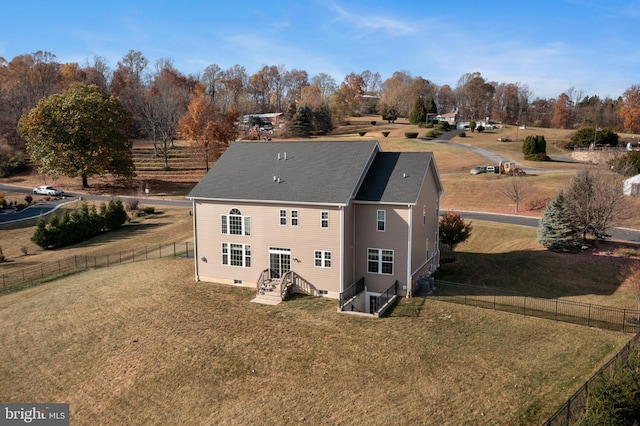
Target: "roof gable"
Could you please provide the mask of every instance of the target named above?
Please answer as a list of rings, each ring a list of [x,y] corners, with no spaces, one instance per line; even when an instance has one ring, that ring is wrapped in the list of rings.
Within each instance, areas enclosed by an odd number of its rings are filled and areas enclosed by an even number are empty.
[[[375,155],[380,149],[377,141],[315,141],[313,142],[236,142],[231,145],[209,171],[186,197],[193,199],[205,199],[330,204],[348,204],[358,188]]]
[[[401,204],[413,204],[417,202],[426,174],[433,173],[437,188],[442,191],[441,184],[439,180],[432,153],[428,152],[378,152],[356,196],[356,201]]]

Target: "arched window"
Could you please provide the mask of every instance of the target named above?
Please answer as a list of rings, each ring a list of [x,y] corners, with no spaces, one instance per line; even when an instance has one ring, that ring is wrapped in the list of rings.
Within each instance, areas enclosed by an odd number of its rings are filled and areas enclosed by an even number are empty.
[[[242,216],[242,214],[239,209],[235,208],[230,210],[229,215],[221,215],[221,230],[222,234],[243,235],[250,235],[250,217],[246,216]]]

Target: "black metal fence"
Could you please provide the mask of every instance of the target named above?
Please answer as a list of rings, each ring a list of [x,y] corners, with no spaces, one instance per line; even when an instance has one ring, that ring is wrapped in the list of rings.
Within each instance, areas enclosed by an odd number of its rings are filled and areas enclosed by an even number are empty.
[[[596,400],[601,396],[593,391],[598,388],[598,383],[602,380],[608,381],[612,379],[619,366],[627,361],[630,355],[635,351],[640,350],[640,332],[629,342],[609,361],[563,404],[564,405],[546,421],[542,426],[563,426],[578,423],[588,415],[588,408],[591,401]]]
[[[604,329],[634,333],[640,332],[640,311],[603,306],[561,299],[544,298],[514,293],[502,290],[444,281],[436,280],[436,291],[430,296],[440,300],[536,317],[555,320]]]
[[[394,296],[398,294],[398,281],[396,280],[392,285],[379,296],[377,298],[377,303],[376,301],[377,309],[378,313]]]
[[[0,292],[10,291],[29,286],[87,269],[107,267],[115,265],[165,257],[176,257],[180,256],[191,257],[194,251],[193,242],[173,242],[149,246],[145,246],[124,251],[102,255],[76,255],[56,261],[45,262],[38,265],[18,270],[5,272],[0,277]]]

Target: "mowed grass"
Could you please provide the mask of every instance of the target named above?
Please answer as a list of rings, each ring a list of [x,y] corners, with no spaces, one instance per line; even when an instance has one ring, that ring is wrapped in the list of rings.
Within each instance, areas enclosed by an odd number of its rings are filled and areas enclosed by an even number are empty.
[[[389,317],[380,320],[337,314],[335,300],[299,296],[276,307],[253,304],[254,291],[194,281],[192,259],[164,259],[124,265],[78,274],[55,282],[0,297],[2,355],[0,359],[0,400],[4,402],[69,402],[73,425],[172,424],[433,424],[540,424],[629,339],[628,335],[419,298],[402,299]]]
[[[131,219],[121,229],[100,235],[87,241],[63,248],[51,250],[43,250],[30,240],[36,228],[36,220],[32,220],[7,224],[0,224],[0,246],[6,259],[5,263],[0,261],[0,274],[13,270],[38,265],[43,262],[55,261],[76,255],[91,256],[111,254],[147,246],[176,242],[193,241],[193,233],[192,218],[189,214],[189,208],[179,207],[154,206],[153,201],[147,201],[145,205],[155,207],[155,213]],[[66,204],[64,208],[71,209],[77,208],[78,203]],[[26,247],[27,255],[21,250]]]
[[[469,240],[456,246],[453,254],[455,262],[441,265],[436,274],[437,279],[488,287],[540,297],[565,299],[625,309],[639,309],[633,288],[625,271],[632,262],[640,262],[640,245],[629,243],[603,242],[596,247],[577,254],[550,252],[536,243],[536,228],[481,221],[470,221],[473,228]],[[442,256],[452,256],[445,249]]]

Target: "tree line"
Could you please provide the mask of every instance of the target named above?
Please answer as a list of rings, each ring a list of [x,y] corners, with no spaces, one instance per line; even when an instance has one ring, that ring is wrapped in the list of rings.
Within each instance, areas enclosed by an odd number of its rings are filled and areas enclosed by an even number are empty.
[[[340,84],[326,72],[311,76],[304,70],[288,69],[283,65],[265,65],[255,73],[249,74],[244,66],[235,65],[225,70],[213,63],[197,75],[185,75],[176,68],[171,59],[161,59],[151,66],[143,53],[131,49],[112,69],[103,57],[97,56],[83,64],[59,62],[54,54],[42,51],[17,56],[9,61],[0,57],[0,141],[19,146],[23,141],[16,128],[17,121],[43,98],[67,90],[73,83],[94,84],[107,94],[119,99],[132,118],[126,134],[130,137],[156,138],[163,144],[170,144],[177,128],[179,119],[186,111],[191,98],[199,86],[218,112],[223,113],[233,108],[241,115],[271,112],[286,112],[293,105],[308,105],[313,111],[322,108],[330,112],[332,123],[337,124],[349,116],[372,113],[408,117],[418,101],[434,106],[439,114],[457,110],[462,119],[489,119],[505,123],[540,127],[577,128],[589,125],[610,128],[617,131],[637,132],[640,128],[640,86],[633,85],[617,98],[602,98],[571,87],[553,99],[535,97],[527,85],[519,82],[490,82],[478,72],[467,73],[460,77],[456,86],[438,85],[426,78],[398,70],[384,81],[378,73],[367,70],[348,74]]]

